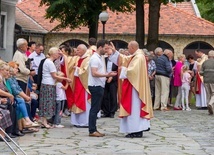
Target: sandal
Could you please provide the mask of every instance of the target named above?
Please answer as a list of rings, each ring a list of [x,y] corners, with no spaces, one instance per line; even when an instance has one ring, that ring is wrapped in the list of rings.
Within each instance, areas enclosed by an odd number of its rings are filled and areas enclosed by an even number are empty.
[[[40,130],[37,128],[29,128],[27,129],[33,132],[38,132]]]
[[[30,128],[25,128],[20,132],[25,134],[29,133],[33,133],[34,131],[28,129]]]
[[[47,124],[45,125],[46,124],[41,124],[41,128],[52,129],[54,127]]]

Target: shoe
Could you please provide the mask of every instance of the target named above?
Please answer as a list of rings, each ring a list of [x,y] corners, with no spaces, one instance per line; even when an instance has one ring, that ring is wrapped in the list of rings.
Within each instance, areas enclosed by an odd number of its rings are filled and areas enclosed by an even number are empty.
[[[40,126],[37,122],[33,122],[31,126],[32,127],[39,127]]]
[[[146,131],[150,131],[150,128],[149,128],[145,130],[143,130],[143,132]]]
[[[133,138],[142,138],[143,136],[143,132],[142,131],[138,132],[132,133]]]
[[[64,126],[60,124],[58,125],[54,125],[54,128],[64,128]]]
[[[110,116],[110,118],[114,118],[114,114],[110,114],[109,118]]]
[[[4,142],[5,139],[6,142],[11,142],[11,141],[8,137],[4,137],[4,140],[0,137],[0,142]]]
[[[163,108],[163,109],[160,110],[162,111],[167,111],[171,110],[167,108]]]
[[[74,125],[74,127],[79,128],[88,128],[88,126],[86,126]]]
[[[110,115],[104,114],[103,115],[102,113],[101,118],[105,118],[110,117]]]
[[[185,111],[185,108],[182,108],[183,111]]]
[[[90,137],[103,137],[103,135],[96,131],[94,132],[89,134]]]
[[[22,131],[23,134],[31,133],[35,132],[34,131],[27,129],[29,128],[24,128]]]
[[[67,117],[69,116],[64,113],[62,113],[62,117],[65,118],[69,118]]]
[[[182,110],[182,108],[178,107],[174,107],[173,110]]]
[[[18,132],[14,133],[14,135],[19,136],[24,136],[25,134],[20,132],[19,130]]]
[[[16,138],[17,136],[11,133],[8,133],[8,136],[11,138]]]
[[[191,109],[189,108],[187,108],[186,111],[191,111]]]
[[[132,133],[128,134],[124,137],[127,138],[133,138],[133,137]]]
[[[41,124],[41,128],[52,129],[54,127],[47,124],[45,125],[46,124]]]
[[[173,107],[173,104],[167,104],[168,107]]]
[[[101,134],[98,130],[97,132],[101,135],[102,135],[102,137],[106,135],[102,133]]]
[[[208,107],[208,111],[209,115],[213,115],[213,109],[211,105],[208,105],[207,109]]]
[[[143,136],[143,132],[141,131],[142,132],[137,132],[128,134],[124,137],[126,138],[142,138]]]

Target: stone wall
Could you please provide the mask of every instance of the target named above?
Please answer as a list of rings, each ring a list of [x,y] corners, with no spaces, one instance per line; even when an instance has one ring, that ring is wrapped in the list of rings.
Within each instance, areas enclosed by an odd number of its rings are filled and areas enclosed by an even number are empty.
[[[176,60],[178,54],[179,54],[183,53],[183,49],[188,45],[193,42],[200,41],[206,42],[207,43],[214,47],[214,37],[205,37],[185,36],[161,36],[160,35],[159,40],[164,41],[171,45],[174,49],[175,57]],[[86,34],[65,34],[61,33],[55,34],[57,33],[50,33],[52,34],[47,34],[45,38],[45,46],[46,52],[50,47],[54,46],[58,47],[62,43],[72,39],[76,39],[84,41],[86,43],[88,43],[88,35]],[[115,34],[109,35],[110,34],[106,35],[106,39],[111,40],[121,40],[127,42],[127,43],[132,40],[135,40],[135,36],[133,35],[123,35]],[[98,40],[102,38],[102,35],[98,35]],[[146,40],[148,38],[145,38],[145,42]]]

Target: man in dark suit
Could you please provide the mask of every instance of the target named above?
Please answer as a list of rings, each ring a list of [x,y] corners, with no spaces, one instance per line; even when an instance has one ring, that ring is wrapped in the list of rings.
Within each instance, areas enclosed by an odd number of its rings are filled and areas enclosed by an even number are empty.
[[[103,112],[103,113],[102,117],[107,117],[114,118],[115,112],[116,112],[118,108],[117,97],[118,77],[118,76],[113,76],[115,77],[108,77],[106,81],[104,93],[103,100],[101,105],[101,109]],[[106,70],[107,72],[116,71],[118,70],[118,67],[108,59],[108,57],[105,58]],[[112,53],[111,49],[108,53],[108,55],[109,57]]]

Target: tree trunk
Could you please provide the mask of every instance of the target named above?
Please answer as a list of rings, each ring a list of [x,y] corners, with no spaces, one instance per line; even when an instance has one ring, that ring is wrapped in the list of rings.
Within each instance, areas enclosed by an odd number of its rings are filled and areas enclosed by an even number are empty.
[[[89,38],[93,37],[93,38],[97,39],[98,31],[98,15],[97,18],[95,21],[91,20],[90,19],[88,23],[89,33]]]
[[[158,0],[149,0],[149,19],[148,34],[147,45],[147,49],[150,51],[154,51],[155,49],[158,45],[159,29],[159,24],[160,10],[161,2]]]
[[[144,0],[136,0],[136,40],[139,44],[139,48],[143,48],[145,47],[144,45],[145,39],[145,35],[144,20]]]

